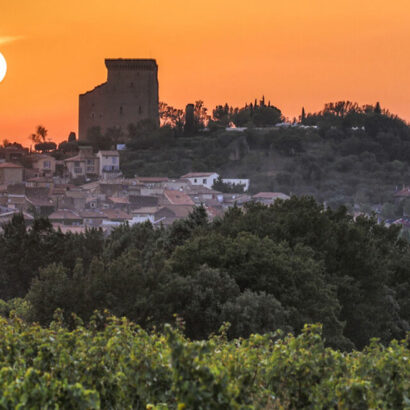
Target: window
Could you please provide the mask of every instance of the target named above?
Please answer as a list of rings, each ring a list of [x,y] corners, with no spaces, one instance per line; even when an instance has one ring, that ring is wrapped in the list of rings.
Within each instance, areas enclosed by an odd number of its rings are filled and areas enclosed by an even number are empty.
[[[45,168],[50,169],[51,167],[51,162],[49,161],[44,161],[43,164],[43,168]]]
[[[117,157],[112,157],[112,164],[117,164]]]
[[[87,159],[87,165],[94,165],[94,160],[92,159]]]
[[[205,177],[203,180],[203,184],[206,184],[207,183],[207,179]]]
[[[75,167],[74,170],[75,173],[78,174],[82,174],[82,168],[80,167]]]
[[[197,179],[195,177],[194,182],[195,183],[197,183]]]

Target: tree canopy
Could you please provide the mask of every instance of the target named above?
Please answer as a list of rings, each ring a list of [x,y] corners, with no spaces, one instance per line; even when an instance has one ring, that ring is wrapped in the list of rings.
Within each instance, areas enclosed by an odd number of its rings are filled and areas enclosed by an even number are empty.
[[[243,209],[233,207],[221,218],[209,222],[204,208],[198,207],[187,219],[177,221],[168,228],[155,228],[149,223],[118,227],[106,239],[99,230],[90,230],[83,234],[64,234],[53,229],[47,220],[38,219],[30,229],[26,226],[22,216],[15,216],[0,236],[0,297],[10,303],[17,298],[24,298],[30,308],[24,310],[27,319],[47,324],[52,320],[55,309],[62,308],[69,323],[72,311],[87,322],[95,310],[107,309],[119,317],[124,315],[146,328],[160,327],[178,314],[185,323],[186,334],[193,339],[202,339],[217,331],[224,322],[231,322],[229,337],[247,336],[254,332],[264,333],[281,328],[298,334],[306,323],[322,323],[327,345],[344,349],[364,348],[374,336],[387,343],[394,338],[401,338],[409,328],[410,318],[408,295],[410,288],[410,245],[398,237],[398,227],[385,228],[372,218],[358,217],[355,221],[344,208],[325,209],[309,197],[293,197],[286,201],[278,201],[271,206],[250,203]]]

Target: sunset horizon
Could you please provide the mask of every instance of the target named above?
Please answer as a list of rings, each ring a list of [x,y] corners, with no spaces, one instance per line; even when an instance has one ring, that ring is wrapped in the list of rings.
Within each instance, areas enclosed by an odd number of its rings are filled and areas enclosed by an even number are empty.
[[[288,118],[298,117],[303,106],[307,112],[319,112],[327,102],[347,100],[363,104],[375,104],[378,100],[382,106],[408,122],[410,118],[410,85],[407,78],[410,67],[410,57],[403,51],[410,33],[407,23],[410,12],[410,6],[403,0],[389,6],[383,1],[364,1],[359,5],[349,0],[342,6],[319,1],[311,2],[300,0],[287,5],[261,0],[250,8],[243,2],[226,1],[222,4],[213,0],[200,5],[177,1],[171,6],[164,2],[157,6],[151,2],[126,0],[119,7],[111,0],[102,4],[92,1],[83,6],[80,1],[74,1],[69,9],[45,0],[33,4],[26,0],[19,8],[9,2],[3,5],[2,15],[4,19],[0,33],[0,50],[8,64],[7,75],[0,84],[0,140],[7,139],[27,144],[29,136],[37,125],[42,124],[49,130],[50,137],[57,142],[64,140],[71,131],[78,132],[78,95],[106,81],[105,58],[155,58],[158,64],[159,100],[183,110],[186,104],[202,99],[210,113],[218,103],[239,106],[264,96]]]

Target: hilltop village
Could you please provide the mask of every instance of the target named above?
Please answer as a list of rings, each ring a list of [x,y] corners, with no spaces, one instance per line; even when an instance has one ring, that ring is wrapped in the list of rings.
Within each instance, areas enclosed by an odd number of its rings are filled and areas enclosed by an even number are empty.
[[[9,221],[14,214],[22,212],[28,225],[37,217],[48,217],[54,228],[67,232],[82,232],[91,227],[100,228],[108,232],[114,227],[126,222],[131,225],[147,221],[158,226],[169,226],[173,221],[187,217],[196,205],[204,205],[210,220],[223,214],[226,209],[235,204],[241,206],[249,201],[259,201],[269,204],[278,198],[290,198],[285,194],[273,192],[261,192],[252,196],[248,195],[249,179],[224,178],[216,172],[191,172],[174,179],[153,176],[145,177],[123,178],[120,166],[120,153],[115,149],[100,149],[102,136],[117,129],[120,133],[131,125],[147,122],[157,127],[160,123],[158,91],[158,67],[156,61],[151,59],[106,59],[105,63],[107,70],[107,81],[84,93],[79,95],[79,143],[72,152],[68,151],[59,159],[46,150],[33,152],[17,144],[6,145],[0,149],[0,224]],[[227,186],[236,187],[235,193],[223,193],[214,189],[217,183]],[[126,149],[125,144],[116,144],[112,137],[108,147]],[[187,108],[192,110],[192,122],[194,123],[193,105],[189,104]],[[40,147],[48,144],[43,137]],[[92,137],[97,132],[97,139]]]
[[[290,198],[286,194],[271,192],[262,192],[252,196],[248,195],[249,179],[222,179],[222,183],[242,186],[244,193],[222,193],[212,188],[220,177],[216,172],[187,173],[176,180],[163,177],[147,177],[123,178],[120,168],[120,156],[117,150],[93,152],[92,147],[80,146],[78,154],[63,160],[57,160],[51,155],[28,152],[28,150],[10,146],[0,149],[0,224],[9,221],[15,213],[22,212],[28,225],[37,217],[48,217],[54,228],[67,232],[82,232],[91,227],[100,228],[108,232],[114,227],[126,222],[132,224],[149,221],[153,224],[166,226],[178,219],[184,218],[198,205],[204,205],[210,219],[223,214],[226,209],[235,204],[240,206],[249,201],[259,201],[268,205],[278,198]]]
[[[209,114],[202,100],[187,105],[184,111],[159,102],[157,62],[152,59],[106,59],[107,81],[79,95],[78,141],[74,132],[58,146],[47,137],[47,130],[40,125],[32,136],[35,152],[5,140],[0,148],[0,222],[8,221],[16,212],[23,212],[29,224],[36,216],[48,217],[55,227],[65,231],[80,232],[89,227],[101,227],[107,231],[121,223],[133,224],[149,220],[156,226],[171,224],[176,219],[185,218],[196,205],[203,205],[211,220],[233,205],[241,206],[250,200],[270,204],[278,198],[286,199],[290,196],[312,196],[326,208],[344,207],[353,215],[377,215],[379,222],[400,225],[403,233],[410,238],[410,206],[409,181],[410,129],[406,123],[377,104],[360,106],[350,101],[327,103],[321,112],[307,114],[303,108],[299,119],[287,120],[278,109],[263,97],[242,107],[218,106]]]

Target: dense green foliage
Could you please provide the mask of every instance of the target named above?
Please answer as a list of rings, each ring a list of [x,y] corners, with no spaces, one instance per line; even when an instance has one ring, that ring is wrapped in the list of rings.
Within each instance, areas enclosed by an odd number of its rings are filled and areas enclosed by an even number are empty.
[[[225,322],[231,322],[228,337],[246,337],[253,333],[266,333],[280,328],[298,334],[305,323],[322,323],[326,345],[347,350],[366,347],[372,337],[378,337],[383,344],[404,337],[410,322],[410,305],[408,296],[410,289],[410,244],[399,239],[397,227],[386,228],[372,219],[361,217],[355,220],[342,208],[336,211],[325,209],[309,197],[293,197],[287,201],[278,201],[271,207],[251,203],[244,209],[233,207],[222,218],[209,222],[204,208],[198,207],[187,219],[177,221],[169,228],[155,228],[149,223],[118,227],[105,239],[101,231],[91,230],[83,235],[65,234],[52,230],[47,220],[37,220],[31,229],[27,229],[22,217],[17,216],[4,227],[4,233],[0,235],[0,297],[6,301],[0,305],[0,309],[6,317],[12,309],[17,309],[27,320],[49,325],[56,309],[63,308],[65,320],[70,324],[72,312],[88,322],[95,309],[107,309],[117,316],[126,316],[146,329],[159,328],[173,320],[173,314],[178,314],[185,323],[186,335],[193,339],[202,339],[215,332]]]
[[[305,327],[303,333],[297,337],[280,333],[253,336],[228,342],[224,332],[205,341],[191,342],[178,331],[166,326],[163,334],[155,332],[149,333],[124,319],[109,318],[96,314],[87,328],[78,323],[72,331],[67,330],[58,313],[48,329],[27,324],[16,318],[10,320],[0,319],[0,330],[2,337],[0,343],[0,407],[4,409],[14,408],[139,409],[242,409],[347,408],[351,409],[380,408],[391,409],[410,408],[410,373],[408,340],[385,347],[375,341],[362,352],[343,353],[325,347],[320,334],[320,327]]]

